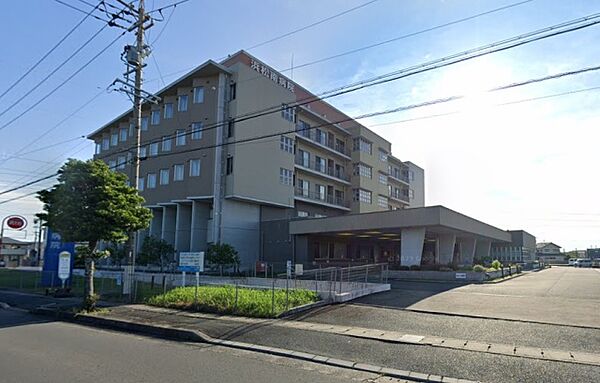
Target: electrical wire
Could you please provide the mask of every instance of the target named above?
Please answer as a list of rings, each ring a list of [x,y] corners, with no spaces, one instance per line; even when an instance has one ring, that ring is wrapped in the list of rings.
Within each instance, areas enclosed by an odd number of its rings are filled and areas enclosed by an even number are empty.
[[[390,72],[357,82],[305,97],[287,105],[288,109],[306,105],[333,97],[357,91],[361,89],[394,81],[430,71],[506,50],[562,34],[597,25],[600,21],[589,21],[600,17],[599,13],[562,23],[513,37],[434,60],[421,64]],[[237,123],[280,112],[283,105],[279,104],[255,111],[236,116],[230,119]],[[228,125],[229,121],[221,123],[215,123],[203,128],[204,132]],[[125,153],[136,147],[130,147],[112,154]],[[143,145],[156,142],[156,139],[142,143]],[[561,30],[555,30],[565,26],[569,27]],[[192,131],[184,133],[189,136]],[[174,138],[177,133],[169,137]],[[99,156],[104,159],[107,156]]]

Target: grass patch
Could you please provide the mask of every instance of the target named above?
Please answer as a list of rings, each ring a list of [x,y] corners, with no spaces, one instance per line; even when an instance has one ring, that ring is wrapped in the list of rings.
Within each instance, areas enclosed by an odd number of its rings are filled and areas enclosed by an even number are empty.
[[[290,289],[286,301],[286,291],[281,289],[275,289],[273,306],[273,291],[269,289],[238,288],[236,302],[236,286],[199,286],[198,291],[198,306],[195,305],[195,287],[179,287],[162,294],[147,299],[147,304],[163,307],[190,310],[226,314],[234,314],[252,317],[260,317],[265,318],[274,317],[291,308],[318,301],[319,297],[315,292],[301,289]]]

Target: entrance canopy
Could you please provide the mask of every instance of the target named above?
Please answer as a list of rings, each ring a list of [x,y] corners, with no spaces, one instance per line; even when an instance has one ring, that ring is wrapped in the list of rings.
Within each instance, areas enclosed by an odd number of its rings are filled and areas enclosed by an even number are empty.
[[[373,246],[369,253],[377,254],[380,248],[387,249],[385,255],[391,259],[397,259],[402,266],[421,265],[422,261],[439,264],[459,263],[472,265],[474,256],[481,257],[489,256],[491,242],[511,243],[510,233],[462,214],[441,206],[418,208],[310,219],[300,219],[290,222],[290,234],[296,237],[296,256],[302,257],[302,252],[307,253],[307,261],[311,260],[311,254],[317,254],[312,258],[324,258],[323,250],[314,249],[315,246],[323,247],[318,242],[328,242],[327,248],[333,249],[326,256],[337,258],[345,255],[351,258],[353,253],[365,254],[361,247],[369,245]]]

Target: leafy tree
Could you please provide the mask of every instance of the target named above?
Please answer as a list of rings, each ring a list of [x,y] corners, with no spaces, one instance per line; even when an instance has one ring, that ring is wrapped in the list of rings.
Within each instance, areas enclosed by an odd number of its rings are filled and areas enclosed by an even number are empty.
[[[144,237],[144,239],[139,256],[139,262],[143,264],[159,264],[162,273],[165,265],[175,252],[174,247],[165,240],[151,236]]]
[[[224,243],[219,243],[209,246],[206,257],[207,262],[210,264],[219,266],[221,276],[223,273],[223,266],[232,266],[236,267],[240,265],[240,260],[237,252],[234,247],[228,244]]]
[[[107,247],[108,256],[111,260],[111,264],[121,266],[122,262],[127,258],[128,250],[127,246],[111,244],[111,245]]]
[[[45,221],[47,226],[58,232],[65,241],[82,243],[78,248],[79,255],[83,257],[85,265],[85,276],[83,310],[95,310],[95,297],[93,285],[94,264],[97,259],[108,255],[106,251],[98,251],[97,246],[99,241],[122,243],[128,239],[128,233],[140,230],[148,226],[151,218],[151,211],[141,205],[144,201],[135,188],[127,186],[125,174],[111,171],[104,162],[97,160],[84,161],[69,159],[59,170],[58,183],[49,190],[38,191],[38,198],[44,203],[44,212],[37,216]]]

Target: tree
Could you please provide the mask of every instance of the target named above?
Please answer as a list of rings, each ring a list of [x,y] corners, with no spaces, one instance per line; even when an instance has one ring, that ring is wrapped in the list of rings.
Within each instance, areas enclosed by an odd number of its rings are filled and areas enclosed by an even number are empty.
[[[144,237],[144,239],[139,256],[140,263],[150,264],[151,263],[159,263],[161,273],[163,272],[164,266],[168,260],[175,252],[174,247],[165,240],[151,236]]]
[[[224,266],[239,266],[240,260],[237,252],[234,247],[228,244],[223,243],[211,244],[208,249],[206,258],[208,263],[219,266],[221,276],[222,275]]]
[[[96,260],[107,255],[106,251],[98,251],[97,246],[100,241],[122,243],[126,241],[129,233],[143,229],[149,225],[151,217],[150,210],[142,206],[144,200],[138,193],[136,189],[127,185],[125,175],[110,170],[104,162],[97,160],[84,161],[69,159],[58,172],[58,183],[49,190],[38,191],[38,197],[43,203],[45,212],[38,215],[48,227],[59,233],[64,241],[80,243],[78,254],[84,259],[85,273],[83,310],[94,310],[96,298],[93,287],[94,264]]]

